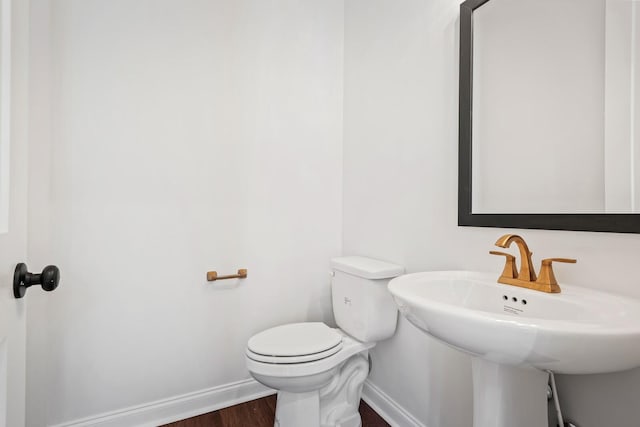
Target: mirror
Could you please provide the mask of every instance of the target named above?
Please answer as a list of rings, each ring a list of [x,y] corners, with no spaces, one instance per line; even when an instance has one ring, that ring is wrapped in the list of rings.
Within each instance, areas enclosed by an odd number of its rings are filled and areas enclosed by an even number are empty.
[[[461,4],[459,170],[459,225],[625,232],[640,232],[640,184],[640,139],[635,130],[640,107],[637,94],[640,88],[640,55],[635,54],[640,35],[633,22],[640,12],[635,0],[469,0]]]

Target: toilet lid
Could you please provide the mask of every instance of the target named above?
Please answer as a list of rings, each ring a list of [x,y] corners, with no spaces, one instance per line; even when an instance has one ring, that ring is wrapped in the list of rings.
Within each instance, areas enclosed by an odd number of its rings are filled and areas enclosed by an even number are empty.
[[[337,332],[323,323],[319,322],[302,323],[288,324],[268,329],[251,337],[248,342],[248,350],[253,353],[259,355],[275,357],[283,357],[306,356],[317,355],[325,358],[328,351],[333,354],[341,348],[342,336]]]

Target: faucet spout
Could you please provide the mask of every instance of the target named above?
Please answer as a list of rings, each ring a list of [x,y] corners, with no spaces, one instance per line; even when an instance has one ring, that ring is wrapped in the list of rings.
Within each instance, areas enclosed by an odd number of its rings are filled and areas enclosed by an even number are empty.
[[[532,264],[531,253],[526,242],[521,236],[513,234],[507,234],[500,237],[495,243],[495,245],[504,248],[510,247],[511,243],[515,242],[518,246],[520,254],[520,267],[518,277],[519,280],[530,282],[535,282],[537,278]]]
[[[501,275],[498,279],[498,283],[516,286],[549,293],[560,293],[561,291],[553,272],[552,266],[552,262],[576,263],[576,259],[562,258],[553,258],[543,259],[540,271],[540,277],[537,279],[532,263],[530,251],[527,244],[522,237],[514,234],[507,234],[502,236],[496,241],[495,245],[503,248],[507,248],[514,242],[518,245],[520,256],[520,268],[519,273],[515,263],[515,256],[504,252],[492,251],[488,252],[493,255],[500,255],[506,257],[505,266]]]

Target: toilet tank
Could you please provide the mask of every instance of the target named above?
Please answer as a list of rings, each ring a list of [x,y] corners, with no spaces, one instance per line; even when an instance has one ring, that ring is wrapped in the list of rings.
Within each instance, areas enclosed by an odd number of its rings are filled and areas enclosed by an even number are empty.
[[[357,256],[333,258],[331,262],[333,272],[332,287],[332,301],[334,315],[338,327],[351,336],[362,342],[376,342],[389,338],[395,333],[397,322],[397,308],[389,291],[387,285],[390,279],[404,273],[404,267],[394,264],[369,258]]]

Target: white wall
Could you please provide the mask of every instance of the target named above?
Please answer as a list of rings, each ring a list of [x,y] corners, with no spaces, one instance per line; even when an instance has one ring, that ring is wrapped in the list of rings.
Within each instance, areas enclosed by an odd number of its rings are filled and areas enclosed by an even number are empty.
[[[546,256],[569,256],[579,259],[576,265],[559,266],[556,275],[562,281],[640,298],[640,281],[635,270],[640,249],[640,235],[530,230],[511,230],[457,227],[457,127],[459,2],[446,0],[401,0],[392,2],[380,0],[348,0],[345,7],[344,188],[344,252],[373,256],[405,265],[409,272],[445,269],[464,269],[501,272],[503,261],[488,254],[497,238],[505,232],[518,232],[526,237],[537,261]],[[371,380],[429,427],[467,427],[471,425],[471,379],[469,359],[427,337],[405,321],[401,321],[397,336],[375,347]],[[567,415],[581,427],[626,427],[639,424],[640,408],[637,404],[637,392],[640,387],[640,369],[611,375],[560,377],[560,396]]]
[[[33,292],[29,320],[29,425],[53,425],[249,378],[243,362],[246,340],[261,329],[284,322],[331,319],[328,282],[329,258],[341,252],[341,219],[343,8],[341,1],[263,0],[224,1],[198,0],[32,0],[32,62],[40,67],[32,73],[31,209],[30,264],[33,270],[53,262],[61,268],[61,285],[52,295]],[[240,268],[247,268],[249,277],[231,289],[217,290],[230,282],[206,283],[205,271],[217,269],[223,275]]]

